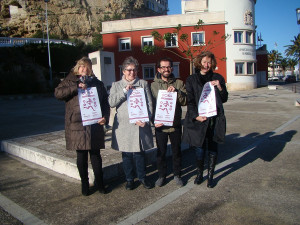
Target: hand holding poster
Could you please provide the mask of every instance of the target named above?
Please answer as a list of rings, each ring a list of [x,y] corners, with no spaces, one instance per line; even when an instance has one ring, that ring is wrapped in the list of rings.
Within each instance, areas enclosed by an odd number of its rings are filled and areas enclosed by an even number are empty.
[[[145,97],[144,89],[142,88],[139,88],[135,89],[129,89],[128,93],[127,94],[128,107],[129,121],[130,123],[134,123],[138,121],[144,122],[148,122],[149,120],[147,105]]]
[[[155,118],[154,123],[163,123],[165,127],[166,126],[172,126],[173,124],[175,112],[177,96],[177,92],[168,92],[165,90],[159,90],[157,99],[156,108]]]
[[[92,87],[90,88],[84,89],[78,88],[78,96],[81,114],[83,125],[84,126],[93,124],[97,123],[100,118],[102,118],[102,114],[100,105],[97,91],[96,87]]]
[[[215,90],[213,85],[209,82],[208,82],[204,85],[203,90],[201,96],[199,100],[198,106],[198,110],[199,116],[206,117],[211,117],[217,115],[216,105]]]

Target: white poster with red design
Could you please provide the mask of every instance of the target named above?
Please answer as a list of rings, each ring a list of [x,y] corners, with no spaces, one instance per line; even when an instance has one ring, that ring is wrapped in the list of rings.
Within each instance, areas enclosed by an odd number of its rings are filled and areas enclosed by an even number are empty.
[[[102,118],[102,114],[100,104],[96,87],[92,87],[90,88],[84,89],[78,88],[78,96],[81,114],[83,126],[89,125],[97,123],[100,118]]]
[[[155,124],[159,123],[163,123],[165,127],[166,126],[172,126],[173,124],[175,112],[177,97],[177,92],[168,92],[165,90],[159,90],[156,105],[155,119],[154,122]]]
[[[144,90],[143,88],[138,88],[134,89],[129,89],[129,90],[127,94],[128,107],[129,121],[131,123],[135,123],[138,121],[144,122],[148,122],[149,121],[149,117],[147,107]]]
[[[207,82],[204,86],[202,91],[201,96],[199,100],[198,106],[198,110],[199,116],[206,117],[211,117],[217,115],[216,103],[215,90],[213,85],[209,82]]]

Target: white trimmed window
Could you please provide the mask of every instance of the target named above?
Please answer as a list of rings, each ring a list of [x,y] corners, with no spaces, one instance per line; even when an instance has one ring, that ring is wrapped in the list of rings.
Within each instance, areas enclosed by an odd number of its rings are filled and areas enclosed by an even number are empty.
[[[234,43],[243,43],[243,32],[241,31],[234,31]]]
[[[256,63],[254,62],[236,62],[235,65],[235,75],[252,75],[256,74]]]
[[[192,45],[195,46],[199,46],[204,44],[205,43],[204,36],[205,38],[204,33],[205,32],[192,32]]]
[[[170,41],[166,41],[166,42],[165,46],[168,47],[177,47],[177,45],[178,39],[177,34],[171,34],[171,40]]]
[[[244,63],[242,62],[237,62],[239,63],[235,63],[235,74],[238,75],[244,74]]]
[[[247,31],[245,32],[246,36],[246,43],[248,44],[252,44],[253,42],[253,32]]]
[[[234,32],[234,43],[237,44],[255,44],[254,36],[254,32],[253,31],[245,30],[237,30],[235,31]]]
[[[143,79],[148,80],[153,80],[155,76],[155,64],[142,64],[143,78]]]
[[[131,49],[131,42],[130,38],[120,38],[119,41],[119,51],[130,51]]]
[[[154,44],[153,37],[151,36],[147,37],[142,37],[142,47],[147,46],[153,46]]]

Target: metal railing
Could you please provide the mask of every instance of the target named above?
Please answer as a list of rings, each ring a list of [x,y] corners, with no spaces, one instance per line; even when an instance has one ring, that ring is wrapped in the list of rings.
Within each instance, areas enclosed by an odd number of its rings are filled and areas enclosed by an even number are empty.
[[[49,42],[46,40],[48,39],[38,38],[16,38],[4,37],[0,37],[0,47],[15,47],[22,46],[26,44],[40,44]],[[75,44],[69,41],[52,39],[49,39],[50,45],[51,43],[58,44],[72,45],[76,45]]]

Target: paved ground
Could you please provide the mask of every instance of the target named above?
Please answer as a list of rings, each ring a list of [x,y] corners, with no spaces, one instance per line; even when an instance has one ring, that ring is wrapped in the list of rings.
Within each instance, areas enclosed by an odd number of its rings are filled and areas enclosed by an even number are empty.
[[[226,139],[226,144],[221,146],[218,163],[216,170],[216,187],[212,189],[206,188],[206,183],[196,186],[192,183],[195,175],[194,154],[190,149],[183,152],[183,178],[186,183],[185,187],[179,188],[174,184],[170,170],[167,184],[161,188],[145,189],[137,183],[134,191],[125,191],[124,177],[107,182],[108,194],[102,195],[96,192],[86,198],[80,194],[80,181],[57,173],[45,168],[5,153],[0,153],[0,220],[2,224],[141,224],[300,224],[300,191],[299,187],[300,183],[300,151],[299,133],[300,123],[300,108],[294,106],[296,99],[300,97],[298,93],[294,93],[288,85],[284,85],[275,90],[270,90],[266,87],[250,91],[236,92],[231,92],[229,100],[225,105],[228,127]],[[9,138],[22,137],[22,129],[25,136],[56,131],[60,132],[63,119],[63,105],[55,100],[50,98],[38,99],[16,100],[0,100],[1,105],[7,105],[0,108],[1,140]],[[150,164],[147,169],[149,179],[153,182],[157,179],[156,167]],[[30,119],[31,115],[39,115],[39,121],[45,124],[47,129],[43,129],[37,120]],[[31,106],[28,108],[22,108],[23,104]],[[35,107],[36,103],[42,107]],[[17,125],[12,121],[18,121]]]

